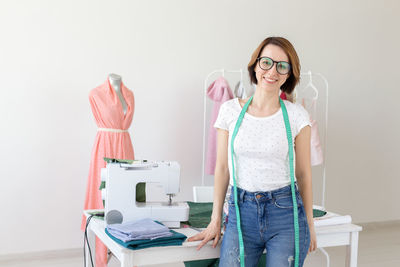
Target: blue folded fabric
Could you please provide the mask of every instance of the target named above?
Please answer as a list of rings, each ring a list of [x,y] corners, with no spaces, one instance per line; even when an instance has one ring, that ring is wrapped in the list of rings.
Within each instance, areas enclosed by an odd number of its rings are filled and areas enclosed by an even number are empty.
[[[156,222],[149,218],[146,218],[135,221],[133,221],[120,224],[112,224],[107,226],[107,229],[110,234],[124,242],[128,242],[133,240],[152,239],[164,237],[168,237],[173,235],[166,226],[160,223]]]
[[[107,229],[110,234],[124,242],[128,242],[134,240],[138,240],[147,239],[151,240],[163,237],[168,237],[173,235],[169,230],[166,232],[150,234],[143,234],[138,236],[134,236],[132,237],[124,233],[110,229]]]
[[[173,235],[169,237],[164,237],[151,240],[149,239],[135,240],[127,242],[124,242],[110,234],[106,228],[105,230],[106,234],[113,240],[120,245],[129,249],[135,250],[147,248],[151,247],[170,246],[177,246],[181,245],[185,241],[187,237],[183,234],[170,230],[170,231]]]

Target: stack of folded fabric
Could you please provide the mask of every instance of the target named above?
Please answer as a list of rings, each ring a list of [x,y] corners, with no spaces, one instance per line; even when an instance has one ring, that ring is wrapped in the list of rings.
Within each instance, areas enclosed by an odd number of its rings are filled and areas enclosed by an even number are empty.
[[[314,218],[314,226],[326,226],[344,224],[350,224],[352,221],[352,219],[350,215],[344,215],[344,216],[336,214],[331,212],[327,212],[327,214],[323,216],[318,218]]]
[[[186,240],[186,236],[184,235],[168,229],[167,227],[158,222],[156,222],[148,218],[147,218],[132,222],[128,222],[121,224],[111,224],[106,227],[105,232],[115,241],[119,244],[127,248],[134,249],[140,249],[150,247],[162,246],[181,245]]]

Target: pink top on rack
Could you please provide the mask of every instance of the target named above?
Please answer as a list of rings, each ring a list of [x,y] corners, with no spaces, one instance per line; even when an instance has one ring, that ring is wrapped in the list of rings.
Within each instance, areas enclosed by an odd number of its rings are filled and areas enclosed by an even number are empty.
[[[216,152],[217,140],[217,130],[213,126],[218,116],[219,111],[221,104],[228,100],[233,99],[233,94],[230,88],[228,83],[224,77],[220,77],[210,85],[207,90],[207,96],[215,102],[213,108],[211,116],[209,131],[208,140],[208,146],[206,159],[205,166],[205,174],[213,175],[215,170],[216,158],[217,150]]]
[[[312,118],[311,114],[310,116],[311,126],[311,140],[310,145],[311,145],[310,149],[311,155],[311,166],[315,166],[319,165],[323,163],[323,155],[322,148],[319,136],[318,128],[318,124],[316,120]],[[311,107],[316,110],[316,99],[314,99],[313,98]],[[303,97],[302,102],[303,107],[305,107],[305,102]]]

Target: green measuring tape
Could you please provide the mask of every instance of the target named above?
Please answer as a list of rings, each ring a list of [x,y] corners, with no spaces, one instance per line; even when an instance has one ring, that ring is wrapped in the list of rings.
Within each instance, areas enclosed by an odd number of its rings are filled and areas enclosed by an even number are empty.
[[[295,267],[298,267],[299,261],[299,235],[298,212],[297,203],[295,190],[294,175],[294,166],[293,161],[294,157],[292,135],[288,116],[287,112],[286,107],[282,99],[279,98],[280,104],[282,110],[286,131],[287,138],[289,147],[289,163],[291,183],[291,189],[293,205],[293,210],[295,237]],[[245,104],[242,109],[234,129],[231,140],[231,151],[232,169],[234,188],[234,195],[235,207],[237,222],[237,227],[239,240],[240,258],[240,263],[241,267],[245,267],[244,252],[244,246],[241,227],[239,209],[237,195],[236,176],[235,178],[234,142],[245,114],[253,98],[252,95]]]

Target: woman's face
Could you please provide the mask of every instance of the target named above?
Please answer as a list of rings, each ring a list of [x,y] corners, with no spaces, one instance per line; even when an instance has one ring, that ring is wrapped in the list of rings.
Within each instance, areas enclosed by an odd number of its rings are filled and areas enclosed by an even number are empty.
[[[257,87],[270,91],[279,91],[280,87],[285,83],[291,72],[283,75],[278,72],[276,66],[277,66],[277,62],[282,61],[289,62],[287,55],[281,47],[274,45],[270,44],[265,46],[262,51],[259,57],[267,57],[275,61],[272,66],[269,70],[265,70],[260,67],[260,59],[255,66],[255,70],[257,82]]]

